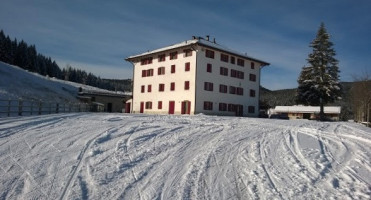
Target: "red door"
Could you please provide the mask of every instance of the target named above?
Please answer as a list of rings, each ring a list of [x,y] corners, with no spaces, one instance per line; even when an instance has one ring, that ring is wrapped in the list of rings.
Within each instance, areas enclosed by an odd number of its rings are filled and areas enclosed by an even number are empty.
[[[144,102],[141,102],[140,105],[140,113],[143,113],[144,111]]]
[[[183,101],[182,104],[181,110],[181,114],[190,114],[190,112],[191,102],[189,101]]]
[[[126,103],[125,106],[125,113],[130,113],[131,103]]]
[[[175,108],[175,101],[169,101],[169,114],[174,114]]]

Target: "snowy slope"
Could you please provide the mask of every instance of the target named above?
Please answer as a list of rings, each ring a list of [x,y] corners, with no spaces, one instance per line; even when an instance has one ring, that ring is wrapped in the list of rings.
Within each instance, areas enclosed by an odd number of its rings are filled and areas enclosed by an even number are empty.
[[[264,119],[221,117],[199,115],[195,116],[168,116],[105,114],[87,114],[79,113],[0,119],[0,199],[371,199],[371,130],[356,124],[342,122],[326,123],[303,120],[284,121]]]
[[[58,79],[45,77],[36,73],[27,72],[19,67],[0,62],[0,99],[17,99],[21,98],[27,100],[41,100],[47,102],[77,102],[76,96],[77,97],[79,86],[85,91],[89,91],[105,93],[116,93],[111,91],[110,91],[72,82],[60,80]]]

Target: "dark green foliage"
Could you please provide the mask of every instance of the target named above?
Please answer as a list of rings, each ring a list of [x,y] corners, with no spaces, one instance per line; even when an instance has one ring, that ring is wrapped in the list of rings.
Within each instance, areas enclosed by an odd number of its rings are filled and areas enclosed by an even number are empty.
[[[340,97],[341,93],[341,89],[339,81],[339,75],[338,61],[334,57],[336,54],[334,49],[332,48],[333,44],[329,39],[331,39],[325,28],[324,24],[322,23],[318,31],[315,39],[311,42],[310,47],[314,49],[309,55],[307,60],[308,62],[308,66],[303,67],[300,75],[298,79],[297,102],[306,105],[316,105],[321,107],[320,112],[320,117],[322,121],[324,116],[323,108],[325,104],[332,103]]]
[[[131,91],[131,80],[118,80],[102,79],[96,76],[91,73],[88,73],[83,70],[75,69],[68,65],[65,69],[61,70],[57,63],[49,57],[37,53],[35,45],[29,45],[22,40],[21,42],[17,42],[17,39],[11,40],[8,35],[6,37],[4,33],[1,29],[0,34],[0,61],[17,66],[29,71],[38,73],[45,76],[53,77],[79,83],[88,85],[100,88],[115,91]]]

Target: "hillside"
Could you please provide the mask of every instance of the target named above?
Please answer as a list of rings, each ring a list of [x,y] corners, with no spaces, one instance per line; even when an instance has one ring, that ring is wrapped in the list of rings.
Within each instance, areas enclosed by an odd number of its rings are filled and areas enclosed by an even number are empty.
[[[77,113],[15,118],[0,119],[0,199],[199,199],[361,199],[371,199],[371,140],[370,129],[354,123],[338,122],[327,123],[304,120],[280,120],[207,116],[203,115],[189,116],[176,116]]]
[[[0,99],[15,99],[34,100],[38,101],[41,100],[45,102],[66,102],[77,103],[77,97],[80,86],[84,90],[106,93],[117,93],[114,92],[85,85],[76,83],[43,76],[36,73],[32,73],[24,70],[19,67],[0,62]]]

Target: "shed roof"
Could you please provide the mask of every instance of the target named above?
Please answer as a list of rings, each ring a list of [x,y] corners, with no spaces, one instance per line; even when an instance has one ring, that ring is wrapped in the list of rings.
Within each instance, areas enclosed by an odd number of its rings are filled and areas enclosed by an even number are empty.
[[[276,106],[274,110],[277,113],[319,113],[320,111],[320,107],[318,106],[304,106],[298,105],[296,106]],[[333,114],[340,114],[341,110],[341,107],[337,106],[325,106],[324,109],[324,113]]]

